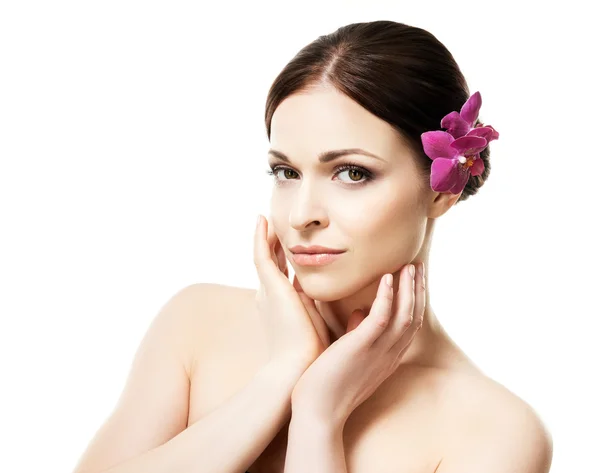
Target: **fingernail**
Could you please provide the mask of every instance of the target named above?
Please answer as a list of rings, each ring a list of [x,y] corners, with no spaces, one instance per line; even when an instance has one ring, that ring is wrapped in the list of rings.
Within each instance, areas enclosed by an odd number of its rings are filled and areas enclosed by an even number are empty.
[[[256,221],[256,226],[258,226],[260,222],[261,218],[261,215],[259,214]]]
[[[385,277],[385,282],[391,289],[393,282],[393,278],[391,274],[386,274]]]
[[[414,265],[411,264],[409,267],[409,271],[412,277],[414,278],[415,274],[415,269]]]

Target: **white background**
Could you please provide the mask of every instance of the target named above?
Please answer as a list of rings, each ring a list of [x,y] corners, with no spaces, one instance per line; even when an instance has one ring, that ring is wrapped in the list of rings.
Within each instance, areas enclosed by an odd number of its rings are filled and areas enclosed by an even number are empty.
[[[429,280],[432,306],[451,336],[487,374],[532,405],[551,431],[554,441],[553,473],[595,470],[599,445],[598,332],[598,193],[598,33],[593,14],[580,2],[518,2],[515,6],[498,2],[306,2],[174,2],[3,1],[0,7],[0,380],[0,470],[8,472],[70,472],[89,441],[114,406],[140,339],[163,304],[183,287],[201,281],[256,288],[257,280],[252,259],[252,237],[257,213],[267,214],[272,183],[266,174],[268,142],[263,119],[267,91],[278,72],[307,43],[348,23],[388,19],[428,29],[450,49],[468,80],[471,91],[482,91],[481,119],[500,131],[500,140],[491,144],[492,173],[481,191],[440,219],[436,228]]]

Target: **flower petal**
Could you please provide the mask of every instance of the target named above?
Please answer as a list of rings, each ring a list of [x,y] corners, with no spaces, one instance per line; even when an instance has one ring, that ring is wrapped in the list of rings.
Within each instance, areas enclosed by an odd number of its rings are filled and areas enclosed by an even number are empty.
[[[447,192],[456,185],[456,183],[459,178],[459,168],[460,166],[458,160],[453,158],[449,159],[445,158],[438,158],[433,161],[431,169],[430,183],[433,190],[437,192]]]
[[[470,171],[471,175],[476,176],[478,176],[482,174],[484,170],[485,166],[482,159],[478,157],[474,161],[472,167],[471,165]]]
[[[486,139],[488,143],[491,141],[498,139],[499,135],[497,131],[490,125],[485,126],[477,127],[470,130],[465,136],[477,136],[482,137]]]
[[[443,131],[429,131],[421,134],[421,138],[425,154],[433,160],[440,157],[448,158],[452,158],[457,155],[457,151],[450,146],[454,139],[452,135]]]
[[[466,135],[470,128],[470,124],[463,119],[458,112],[454,111],[444,117],[441,122],[441,127],[446,129],[447,132],[451,134],[454,138],[458,138],[462,136]]]
[[[485,126],[489,128],[493,131],[492,132],[491,136],[488,138],[486,138],[488,142],[488,143],[493,140],[497,140],[499,138],[499,134],[498,131],[495,130],[493,126],[489,125],[487,125]]]
[[[492,129],[487,126],[483,126],[479,127],[473,128],[465,135],[468,136],[477,136],[485,138],[487,141],[487,137],[491,135],[492,133]]]
[[[466,169],[461,166],[459,166],[457,179],[455,185],[450,189],[450,193],[455,194],[460,194],[464,189],[467,183],[470,176],[470,172]]]
[[[478,153],[482,150],[487,146],[487,139],[478,136],[469,135],[458,138],[449,145],[457,151],[457,155],[467,156],[468,155],[472,155]]]
[[[460,115],[469,125],[471,128],[476,119],[477,119],[482,102],[481,96],[479,92],[475,92],[465,103],[461,108]]]

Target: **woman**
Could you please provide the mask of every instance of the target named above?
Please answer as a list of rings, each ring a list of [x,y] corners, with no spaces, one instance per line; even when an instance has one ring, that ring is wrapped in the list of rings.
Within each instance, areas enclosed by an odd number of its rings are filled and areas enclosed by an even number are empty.
[[[76,473],[243,472],[492,472],[549,472],[552,453],[552,439],[533,409],[509,390],[485,376],[446,333],[429,304],[426,273],[435,221],[458,203],[475,194],[490,173],[489,143],[499,137],[495,129],[478,120],[481,94],[469,95],[466,81],[449,51],[428,31],[389,21],[350,24],[309,44],[284,68],[270,89],[266,107],[266,125],[271,147],[267,157],[274,182],[269,222],[260,215],[255,234],[254,258],[261,284],[257,291],[213,284],[194,284],[175,295],[156,317],[139,348],[123,393],[113,413],[95,436],[76,468]],[[286,259],[292,264],[296,275],[289,281]]]

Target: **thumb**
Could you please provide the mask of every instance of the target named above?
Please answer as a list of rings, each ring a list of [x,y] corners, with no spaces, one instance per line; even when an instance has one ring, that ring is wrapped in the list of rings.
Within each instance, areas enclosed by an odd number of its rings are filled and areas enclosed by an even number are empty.
[[[352,312],[347,324],[346,333],[350,332],[360,325],[361,322],[366,318],[363,311],[361,309],[357,309]]]

